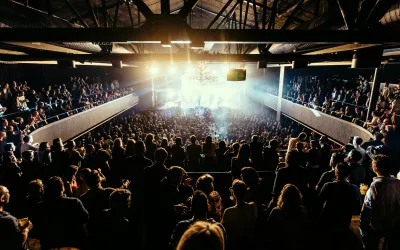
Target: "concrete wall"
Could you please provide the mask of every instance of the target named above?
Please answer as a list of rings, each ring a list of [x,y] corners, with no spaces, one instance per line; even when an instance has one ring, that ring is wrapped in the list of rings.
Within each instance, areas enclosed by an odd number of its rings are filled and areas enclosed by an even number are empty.
[[[64,141],[68,140],[98,124],[116,114],[120,112],[136,105],[139,101],[139,97],[132,94],[127,96],[120,98],[102,105],[66,118],[55,122],[40,128],[31,133],[34,141],[39,143],[45,141],[52,143],[53,139],[60,138]]]
[[[308,108],[298,104],[282,99],[282,104],[281,109],[284,114],[288,115],[313,128],[321,132],[338,141],[343,143],[347,143],[349,136],[360,136],[364,141],[368,141],[373,136],[370,132],[363,128],[355,124],[343,120],[313,109]],[[278,98],[279,97],[269,94],[268,93],[265,99],[265,104],[273,109],[277,110]]]

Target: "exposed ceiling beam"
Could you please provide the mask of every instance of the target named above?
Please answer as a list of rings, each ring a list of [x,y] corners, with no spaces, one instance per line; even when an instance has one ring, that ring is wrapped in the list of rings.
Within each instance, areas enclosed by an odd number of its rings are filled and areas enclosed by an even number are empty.
[[[260,28],[258,26],[258,19],[256,5],[256,0],[252,0],[253,7],[253,11],[254,19],[255,27],[256,29]]]
[[[199,0],[189,0],[187,3],[185,0],[184,5],[179,12],[178,15],[181,19],[186,19],[191,12],[192,10],[196,5],[198,1]]]
[[[90,11],[89,14],[90,12],[93,23],[96,25],[97,29],[99,26],[99,24],[96,16],[92,5],[90,1],[91,0],[85,0],[87,7]],[[47,0],[49,1],[51,0]]]
[[[348,30],[353,30],[357,27],[354,26],[356,25],[355,20],[356,15],[357,11],[357,7],[356,1],[340,0],[338,0],[336,1],[342,16],[345,24]]]
[[[299,0],[294,8],[286,19],[284,23],[281,27],[281,29],[286,29],[286,27],[287,27],[289,23],[300,8],[304,1],[305,0]]]
[[[106,4],[106,0],[101,0],[102,4],[102,9],[103,19],[104,27],[108,28],[108,10]],[[116,6],[119,5],[119,1],[118,1]]]
[[[153,13],[151,9],[142,1],[144,0],[133,0],[134,3],[137,7],[141,14],[142,13],[144,15],[147,20],[151,19],[153,15]]]
[[[255,3],[256,7],[264,8],[265,6],[266,10],[271,11],[272,11],[272,8],[269,7],[257,2],[257,0]],[[251,6],[252,4],[253,6],[253,4],[252,0],[242,0],[245,2],[249,2]]]
[[[268,28],[269,30],[274,29],[275,25],[276,18],[278,10],[278,0],[274,0],[273,5],[272,11],[271,14],[269,21]]]
[[[46,52],[44,51],[53,52],[58,52],[76,54],[87,54],[89,53],[77,50],[54,45],[46,43],[40,43],[20,42],[8,42],[10,43],[6,43],[6,48],[8,44],[9,45],[16,48],[17,51],[18,47],[22,48],[22,51],[24,51],[23,48],[34,49],[38,51],[38,52],[43,51],[44,54]],[[3,46],[1,45],[0,45],[1,48]]]
[[[161,7],[161,14],[164,15],[169,15],[171,11],[170,8],[170,0],[162,0],[160,1]]]
[[[214,61],[219,62],[223,61],[236,62],[255,62],[259,61],[274,62],[289,62],[295,60],[302,60],[310,62],[336,61],[351,60],[351,56],[325,55],[308,56],[302,55],[292,55],[288,54],[280,55],[271,55],[265,56],[257,54],[211,54],[205,53],[201,54],[190,52],[189,53],[169,54],[171,53],[147,54],[105,54],[101,53],[97,54],[80,54],[76,55],[60,53],[42,53],[35,55],[0,55],[0,60],[5,61],[39,61],[58,60],[62,59],[67,60],[74,60],[82,62],[87,61],[109,61],[120,60],[125,62],[129,62],[133,61],[140,62],[154,61],[155,60],[159,62],[169,62],[172,60],[175,62],[186,62],[190,59],[192,61]]]
[[[126,1],[125,3],[127,7],[129,16],[130,18],[130,20],[132,28],[134,28],[134,22],[132,12],[129,1]]]
[[[207,29],[210,29],[213,25],[218,19],[225,11],[232,2],[234,0],[228,0],[221,10],[220,11],[214,18],[211,22],[207,27]]]
[[[113,8],[117,6],[118,3],[119,5],[119,0],[118,2],[108,5],[106,5],[106,10]],[[86,13],[81,15],[82,18],[87,18],[91,16],[91,15],[90,11]],[[102,9],[102,5],[97,5],[93,6],[94,10],[95,8]],[[73,23],[78,21],[78,19],[74,18],[76,19],[72,19],[69,21]],[[91,0],[87,0],[89,1]]]
[[[245,15],[244,19],[243,28],[244,30],[247,24],[247,22],[249,7],[250,1],[246,1]]]
[[[194,8],[195,8],[210,14],[213,15],[217,15],[218,13],[212,11],[196,5]],[[253,26],[246,24],[247,27],[251,28]],[[221,15],[220,18],[225,18],[225,15]],[[232,20],[232,19],[228,17],[227,20],[230,20],[228,21]],[[242,28],[244,25],[245,24],[242,24]]]
[[[135,41],[139,42],[168,40],[173,41],[206,41],[224,43],[234,42],[243,43],[309,43],[332,44],[357,43],[378,44],[391,44],[400,42],[400,32],[396,29],[381,27],[377,29],[346,31],[348,30],[241,30],[191,29],[188,27],[180,29],[171,27],[167,22],[161,26],[152,27],[153,32],[149,32],[148,27],[144,28],[119,28],[114,30],[110,29],[98,28],[78,29],[80,28],[67,29],[63,28],[37,29],[33,33],[31,28],[24,28],[0,29],[0,41],[23,41],[27,42],[48,41],[81,42],[81,41],[102,42],[120,42]]]
[[[216,29],[217,29],[225,22],[228,17],[231,18],[232,13],[235,11],[239,3],[238,1],[237,1],[230,11],[227,14],[223,19],[217,26]]]
[[[120,5],[119,3],[116,7],[114,14],[113,27],[114,30],[117,26],[118,16]],[[120,2],[120,0],[117,1]]]
[[[74,14],[76,17],[85,28],[89,28],[89,26],[87,24],[77,11],[73,6],[69,0],[64,0],[68,7]]]
[[[319,50],[303,54],[306,55],[316,55],[323,54],[336,53],[338,52],[351,51],[366,48],[377,46],[380,46],[376,44],[347,44],[345,45],[341,45],[329,48]]]

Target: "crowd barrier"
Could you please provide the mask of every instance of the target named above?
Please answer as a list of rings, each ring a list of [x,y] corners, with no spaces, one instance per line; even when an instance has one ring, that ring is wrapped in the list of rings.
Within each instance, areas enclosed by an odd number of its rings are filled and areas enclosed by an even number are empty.
[[[282,98],[281,103],[281,112],[286,115],[334,139],[341,143],[346,144],[351,136],[359,136],[365,141],[367,141],[374,136],[367,130],[355,124],[332,116],[324,113],[289,101]],[[277,111],[278,105],[278,97],[270,94],[266,94],[265,105]]]
[[[107,119],[132,107],[138,104],[140,98],[134,94],[131,94],[117,99],[101,105],[74,115],[55,122],[40,128],[32,132],[31,134],[35,142],[41,142],[46,141],[51,144],[54,138],[61,138],[64,142],[102,122]]]

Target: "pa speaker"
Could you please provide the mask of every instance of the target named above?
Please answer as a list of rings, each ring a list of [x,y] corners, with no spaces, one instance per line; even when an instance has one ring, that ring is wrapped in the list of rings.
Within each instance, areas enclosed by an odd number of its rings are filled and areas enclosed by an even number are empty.
[[[308,61],[292,61],[292,69],[305,68],[309,67],[308,66]]]
[[[71,60],[60,60],[58,61],[57,62],[58,66],[61,68],[76,68],[75,61]]]
[[[258,61],[257,63],[257,67],[258,69],[267,68],[267,63],[264,61]]]

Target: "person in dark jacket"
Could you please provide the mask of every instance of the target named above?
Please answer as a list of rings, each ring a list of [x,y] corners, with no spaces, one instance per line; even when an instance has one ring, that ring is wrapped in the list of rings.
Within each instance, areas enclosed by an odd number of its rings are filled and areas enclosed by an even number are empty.
[[[273,196],[278,197],[283,187],[287,184],[292,184],[296,186],[304,196],[306,194],[307,190],[308,181],[307,174],[306,170],[302,167],[298,165],[298,152],[294,150],[291,151],[286,154],[286,167],[281,168],[277,170],[274,184],[273,189]]]
[[[253,167],[254,165],[250,158],[251,156],[251,150],[249,145],[247,144],[241,144],[239,150],[237,157],[232,158],[231,163],[231,172],[234,179],[240,179],[241,169],[244,167]]]
[[[265,170],[270,171],[275,171],[276,167],[277,168],[279,161],[279,157],[278,153],[279,143],[277,140],[270,140],[269,143],[269,147],[264,148],[264,162]]]
[[[355,149],[351,150],[348,156],[345,160],[349,166],[351,170],[351,172],[349,176],[350,183],[351,183],[359,187],[361,183],[364,183],[366,177],[366,173],[365,168],[358,162],[362,159],[362,155],[358,150]]]
[[[122,189],[115,189],[109,196],[108,200],[110,205],[110,208],[101,211],[89,221],[89,236],[91,243],[92,249],[105,250],[112,249],[127,250],[133,248],[133,242],[131,238],[130,231],[129,222],[127,214],[129,210],[131,201],[131,194],[128,190]]]
[[[88,221],[88,213],[79,199],[71,197],[66,197],[64,194],[64,185],[62,180],[59,176],[49,178],[46,184],[44,201],[39,205],[38,214],[38,221],[37,226],[39,230],[39,237],[42,249],[46,250],[55,248],[70,247],[79,248],[83,247],[86,235],[85,234],[84,226]]]
[[[261,165],[262,157],[263,147],[262,143],[258,141],[259,139],[260,138],[256,135],[253,135],[252,137],[252,141],[250,144],[251,158],[257,168]]]

